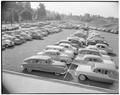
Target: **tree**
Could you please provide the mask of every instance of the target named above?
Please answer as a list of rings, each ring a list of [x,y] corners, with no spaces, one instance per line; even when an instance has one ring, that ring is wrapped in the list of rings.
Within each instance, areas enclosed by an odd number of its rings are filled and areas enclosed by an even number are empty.
[[[14,22],[14,12],[15,12],[16,6],[18,6],[16,5],[16,2],[10,2],[10,1],[2,1],[2,4],[1,7],[2,7],[2,21],[4,20],[4,21],[7,21],[7,20],[11,22],[11,25],[12,25],[12,23]],[[10,16],[10,17],[9,17]],[[10,18],[10,19],[9,19]]]
[[[37,18],[38,20],[42,19],[46,17],[46,10],[44,4],[40,3],[39,6],[40,8],[37,9]]]
[[[32,20],[33,11],[31,7],[30,2],[26,2],[24,5],[24,9],[22,10],[20,14],[23,21],[24,20]]]
[[[24,9],[26,9],[32,12],[32,10],[30,2],[26,2],[24,6]]]
[[[61,18],[60,14],[56,14],[56,20],[61,20]]]
[[[29,10],[25,9],[21,12],[22,21],[23,20],[32,20],[32,14]]]

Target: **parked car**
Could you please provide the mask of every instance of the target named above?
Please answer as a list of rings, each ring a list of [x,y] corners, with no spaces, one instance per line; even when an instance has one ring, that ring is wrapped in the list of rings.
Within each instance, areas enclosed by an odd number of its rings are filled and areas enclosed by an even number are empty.
[[[19,45],[23,43],[24,43],[24,41],[20,39],[16,38],[14,39],[13,40],[15,44],[15,45]]]
[[[44,49],[46,50],[50,49],[54,50],[58,50],[62,53],[65,53],[68,57],[73,58],[75,57],[74,51],[70,50],[69,50],[66,48],[62,46],[56,45],[49,45]]]
[[[112,83],[116,81],[118,81],[118,72],[114,66],[109,64],[110,65],[106,64],[98,64],[88,65],[80,64],[82,65],[78,65],[77,69],[75,71],[75,75],[79,80],[84,81],[88,79],[90,80],[102,82],[108,83]]]
[[[64,43],[69,44],[73,46],[71,42],[67,40],[62,40],[60,41],[55,43],[55,45],[60,45],[58,44]]]
[[[22,66],[23,70],[28,70],[26,71],[30,72],[34,70],[40,71],[49,72],[57,74],[65,74],[66,73],[68,68],[67,69],[67,65],[63,62],[61,62],[53,60],[52,59],[51,57],[43,55],[36,55],[25,59],[21,66]]]
[[[94,55],[88,54],[82,56],[78,55],[75,59],[75,63],[72,64],[85,64],[90,65],[94,63],[97,64],[99,63],[104,64],[111,64],[115,67],[117,68],[116,63],[115,65],[114,61],[110,60],[102,59],[101,56]]]
[[[93,45],[89,45],[89,46],[85,48],[87,49],[83,49],[83,51],[86,50],[84,51],[88,51],[87,54],[91,54],[95,55],[100,56],[104,59],[109,60],[113,60],[112,57],[109,56],[105,50],[100,50]],[[84,53],[85,52],[83,52],[83,53]],[[81,51],[82,51],[82,50],[81,50]]]
[[[24,43],[26,42],[25,38],[19,35],[15,35],[16,38],[19,39]]]
[[[110,55],[116,55],[110,47],[105,44],[97,44],[95,45],[98,49],[108,51],[106,52]]]
[[[74,44],[74,46],[75,44],[77,48],[81,48],[79,47],[84,48],[85,47],[85,43],[86,43],[84,39],[76,37],[68,37],[67,40]]]
[[[32,39],[33,38],[29,35],[25,33],[23,33],[19,34],[26,39],[24,40],[31,41]]]
[[[2,40],[2,48],[4,49],[8,47],[13,47],[14,46],[14,42],[10,40],[6,39]]]
[[[64,47],[65,48],[69,50],[72,50],[74,52],[75,56],[78,52],[77,48],[74,47],[70,44],[64,43],[60,43],[59,45]]]
[[[31,29],[30,34],[33,39],[41,39],[39,40],[43,39],[43,36],[42,35],[38,33],[33,30],[32,31]]]
[[[41,55],[45,55],[49,56],[53,59],[59,61],[67,63],[65,64],[70,64],[72,62],[72,58],[65,54],[66,53],[62,53],[58,50],[54,50],[51,49],[47,50],[46,50],[42,52],[39,52],[36,54]]]

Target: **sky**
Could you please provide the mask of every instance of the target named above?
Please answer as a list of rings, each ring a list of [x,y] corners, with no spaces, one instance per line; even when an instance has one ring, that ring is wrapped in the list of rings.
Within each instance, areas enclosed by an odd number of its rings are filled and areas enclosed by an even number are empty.
[[[74,15],[85,15],[83,14],[88,13],[96,15],[100,15],[106,17],[118,17],[116,18],[120,17],[117,15],[119,15],[118,10],[119,9],[118,6],[119,4],[116,2],[40,2],[43,3],[45,5],[46,9],[50,11],[54,11],[62,14],[67,14],[67,15],[71,13]],[[39,2],[31,2],[31,7],[36,9],[36,8],[40,7],[38,6],[39,4]]]

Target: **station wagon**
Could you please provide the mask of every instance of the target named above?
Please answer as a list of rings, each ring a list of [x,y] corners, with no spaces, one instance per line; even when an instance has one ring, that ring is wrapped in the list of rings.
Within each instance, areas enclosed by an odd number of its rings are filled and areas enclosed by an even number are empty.
[[[118,81],[118,72],[114,66],[105,64],[94,64],[90,66],[91,65],[87,65],[81,64],[82,65],[78,65],[77,69],[75,71],[75,75],[79,80],[84,81],[88,79],[90,80],[102,82],[108,83],[112,83],[116,81]]]
[[[28,58],[26,58],[22,64],[23,71],[24,70],[28,70],[26,71],[30,72],[34,70],[40,71],[49,72],[57,74],[65,74],[67,71],[67,65],[63,62],[61,62],[53,60],[52,59],[51,57],[44,55],[34,55],[36,56],[32,56]]]

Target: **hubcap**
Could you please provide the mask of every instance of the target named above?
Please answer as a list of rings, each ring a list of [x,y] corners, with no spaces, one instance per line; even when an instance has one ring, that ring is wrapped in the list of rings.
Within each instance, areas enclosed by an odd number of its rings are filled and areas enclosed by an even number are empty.
[[[87,79],[86,78],[84,75],[79,75],[79,79],[83,81]]]

